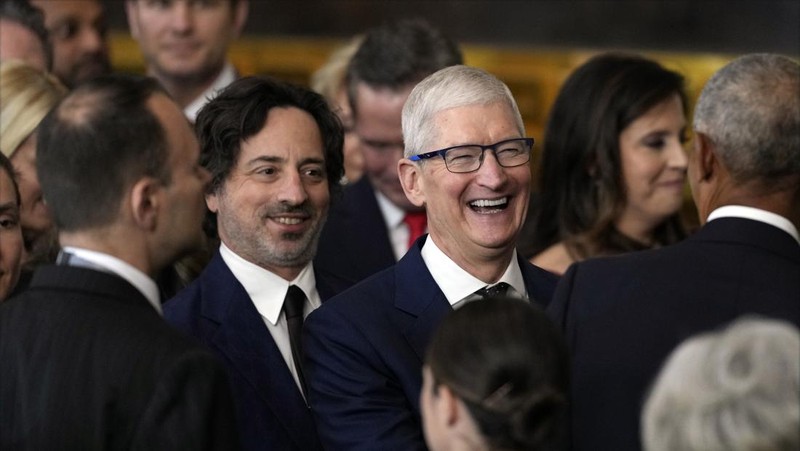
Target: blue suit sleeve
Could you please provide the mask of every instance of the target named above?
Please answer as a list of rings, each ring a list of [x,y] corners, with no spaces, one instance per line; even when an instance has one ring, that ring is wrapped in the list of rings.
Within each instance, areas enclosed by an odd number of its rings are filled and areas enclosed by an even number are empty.
[[[387,359],[382,356],[374,338],[368,336],[344,314],[327,305],[308,316],[304,330],[305,371],[308,383],[309,397],[320,437],[325,450],[425,450],[424,438],[417,410],[410,403]],[[386,349],[392,349],[392,343],[384,343]]]

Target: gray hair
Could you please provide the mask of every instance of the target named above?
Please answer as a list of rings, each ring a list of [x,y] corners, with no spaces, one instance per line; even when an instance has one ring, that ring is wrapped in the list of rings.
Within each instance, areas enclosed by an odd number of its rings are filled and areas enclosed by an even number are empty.
[[[481,69],[460,65],[456,65],[437,71],[420,82],[411,92],[403,108],[402,115],[402,129],[405,146],[405,157],[433,150],[428,148],[436,137],[436,129],[433,119],[435,115],[444,110],[471,105],[488,105],[500,102],[507,104],[512,110],[521,136],[525,135],[523,121],[516,103],[508,87],[496,77]]]
[[[673,352],[657,380],[642,413],[642,436],[646,451],[679,450],[796,450],[800,448],[800,332],[790,322],[744,317],[722,331],[703,334],[688,340]]]
[[[718,156],[737,182],[773,179],[800,174],[800,66],[795,62],[782,56],[770,54],[753,54],[741,57],[733,61],[714,74],[703,89],[696,106],[694,116],[694,129],[708,136],[716,146]]]

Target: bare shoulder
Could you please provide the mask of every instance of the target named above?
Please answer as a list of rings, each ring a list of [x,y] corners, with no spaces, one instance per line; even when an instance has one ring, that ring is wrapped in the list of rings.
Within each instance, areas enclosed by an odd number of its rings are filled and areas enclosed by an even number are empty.
[[[562,275],[575,260],[570,256],[564,243],[560,242],[553,245],[531,258],[531,263],[544,269],[557,274]]]

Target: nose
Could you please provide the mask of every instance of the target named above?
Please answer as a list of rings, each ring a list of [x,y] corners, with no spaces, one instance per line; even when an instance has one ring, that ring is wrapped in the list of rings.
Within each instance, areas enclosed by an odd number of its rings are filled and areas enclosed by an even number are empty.
[[[500,165],[493,151],[487,149],[483,155],[483,162],[477,172],[477,182],[481,185],[494,190],[501,188],[506,183],[508,179],[505,168]]]
[[[679,141],[668,147],[666,158],[667,158],[667,164],[669,168],[677,169],[683,171],[687,170],[688,163],[688,159],[686,151]]]
[[[102,36],[100,32],[92,27],[87,27],[83,32],[81,36],[81,45],[85,53],[95,53],[102,50],[105,44]]]
[[[170,24],[173,30],[180,33],[185,33],[192,29],[193,23],[193,13],[191,5],[186,1],[179,1],[174,2],[169,12],[170,16]]]
[[[287,170],[282,180],[282,185],[278,195],[278,200],[283,203],[286,203],[290,205],[299,205],[305,202],[308,198],[308,194],[301,175],[298,170]]]

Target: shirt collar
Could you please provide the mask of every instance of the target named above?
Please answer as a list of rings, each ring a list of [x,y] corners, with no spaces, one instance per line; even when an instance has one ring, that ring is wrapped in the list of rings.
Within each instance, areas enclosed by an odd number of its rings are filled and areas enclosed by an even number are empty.
[[[715,209],[708,217],[707,221],[709,222],[715,219],[726,217],[735,217],[749,219],[766,223],[785,231],[791,235],[800,244],[800,234],[794,224],[786,218],[774,213],[764,210],[752,207],[737,205],[727,205]]]
[[[454,305],[471,296],[476,291],[488,285],[459,266],[438,247],[430,235],[429,235],[421,251],[422,258],[434,280],[442,291],[450,304]],[[524,281],[515,249],[511,260],[503,275],[497,282],[506,282],[521,296],[527,296]]]
[[[384,195],[376,189],[375,191],[376,200],[386,222],[388,228],[393,229],[402,224],[405,215],[405,211],[394,204]]]
[[[288,281],[277,275],[257,265],[246,260],[235,253],[222,242],[220,248],[220,255],[235,277],[242,285],[262,317],[273,325],[277,324],[289,285],[297,285],[305,294],[313,309],[319,306],[321,302],[316,288],[316,284],[312,262],[308,263],[294,280]]]
[[[193,124],[200,110],[206,103],[212,99],[223,89],[236,80],[236,71],[230,62],[227,61],[221,72],[211,85],[199,96],[186,107],[184,109],[184,114]]]
[[[155,281],[140,270],[126,262],[118,258],[108,254],[77,247],[65,246],[63,251],[74,255],[79,258],[87,261],[105,269],[117,275],[125,280],[138,289],[161,316],[162,314],[159,291]]]

